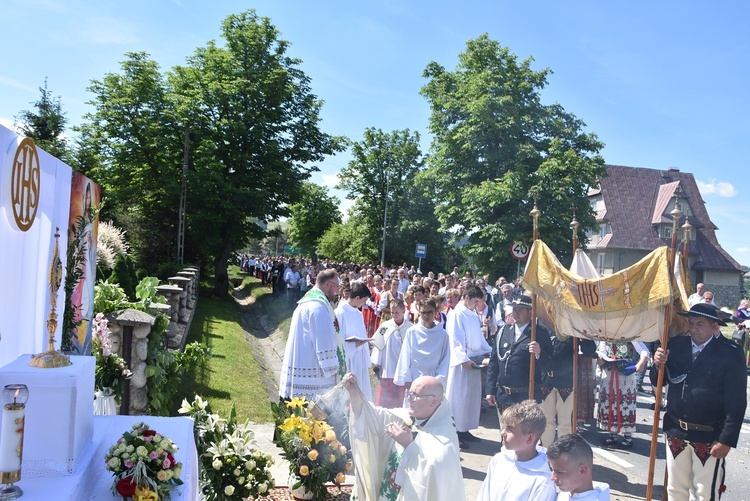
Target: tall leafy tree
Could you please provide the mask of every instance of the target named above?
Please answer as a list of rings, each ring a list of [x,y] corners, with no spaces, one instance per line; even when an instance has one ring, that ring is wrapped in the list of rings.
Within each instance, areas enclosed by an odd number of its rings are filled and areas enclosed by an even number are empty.
[[[222,25],[223,46],[212,41],[196,51],[185,66],[175,68],[170,77],[177,109],[194,134],[191,144],[195,169],[190,175],[188,221],[192,234],[207,257],[213,258],[217,293],[226,294],[228,285],[227,264],[233,250],[240,248],[253,236],[261,234],[260,222],[288,215],[288,205],[299,200],[303,182],[316,167],[312,163],[339,149],[338,140],[319,129],[321,102],[311,91],[309,78],[299,67],[301,62],[287,55],[288,44],[267,18],[258,17],[252,9],[240,14],[227,16]]]
[[[583,132],[585,124],[558,104],[544,105],[539,92],[546,86],[550,70],[533,71],[531,58],[521,61],[507,48],[492,40],[486,34],[468,42],[455,70],[449,71],[436,62],[430,62],[422,74],[428,81],[421,91],[431,106],[429,129],[433,136],[427,170],[420,176],[419,185],[436,196],[438,217],[444,228],[456,229],[456,239],[469,238],[464,251],[481,270],[495,274],[509,274],[516,266],[509,253],[510,243],[517,239],[532,240],[532,220],[529,214],[534,204],[533,196],[538,196],[540,235],[560,256],[570,255],[569,228],[573,206],[584,230],[594,226],[595,220],[586,198],[587,187],[605,174],[603,160],[599,154],[603,145],[594,134]]]
[[[32,138],[37,145],[55,157],[65,160],[68,154],[68,146],[64,135],[67,118],[62,108],[60,96],[54,96],[47,86],[47,81],[45,77],[44,86],[39,88],[41,94],[40,99],[33,103],[35,110],[23,110],[16,118],[16,123],[23,135]]]
[[[161,263],[174,260],[176,248],[176,229],[179,202],[184,129],[173,114],[167,85],[158,65],[144,52],[126,54],[126,59],[121,64],[121,73],[108,73],[100,80],[93,80],[88,90],[95,96],[90,102],[96,110],[86,116],[89,122],[82,126],[77,158],[86,166],[87,174],[103,186],[106,199],[102,215],[103,219],[111,219],[127,231],[132,248],[140,265],[152,271]]]
[[[290,234],[292,241],[300,248],[302,256],[313,256],[317,248],[317,242],[324,233],[333,225],[341,222],[341,214],[339,210],[340,201],[337,197],[329,196],[325,187],[309,182],[303,182],[300,201],[290,206],[291,219],[289,220],[290,226]]]
[[[414,189],[414,181],[423,165],[422,154],[419,145],[419,134],[405,130],[386,133],[379,129],[367,128],[362,140],[352,143],[352,159],[340,174],[339,188],[347,190],[347,197],[355,202],[350,212],[360,223],[360,230],[370,242],[365,262],[380,262],[382,249],[383,225],[387,202],[385,263],[390,263],[407,261],[414,258],[415,243],[425,243],[433,246],[435,259],[440,255],[445,242],[438,231],[440,225],[434,215],[433,199]]]
[[[364,224],[360,217],[353,215],[344,223],[334,224],[322,235],[318,242],[318,247],[321,254],[335,262],[348,262],[360,264],[374,263],[372,242],[363,231]]]

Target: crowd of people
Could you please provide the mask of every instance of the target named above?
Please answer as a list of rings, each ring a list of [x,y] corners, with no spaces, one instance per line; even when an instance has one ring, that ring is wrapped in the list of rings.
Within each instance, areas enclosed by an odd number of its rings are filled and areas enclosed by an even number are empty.
[[[690,491],[699,499],[710,499],[723,486],[724,462],[729,449],[736,446],[745,408],[745,355],[738,345],[716,333],[724,321],[709,300],[698,301],[686,314],[691,330],[666,351],[637,342],[597,342],[581,339],[575,355],[571,337],[559,336],[539,318],[532,318],[532,298],[524,292],[521,279],[511,283],[501,278],[491,285],[487,276],[473,277],[470,272],[422,273],[412,267],[382,267],[283,259],[254,265],[257,274],[270,264],[271,276],[281,277],[285,292],[296,301],[300,279],[289,279],[290,272],[305,278],[308,291],[295,309],[281,371],[280,398],[305,397],[312,400],[343,380],[352,398],[352,433],[358,489],[371,489],[358,499],[464,499],[438,495],[445,480],[460,472],[458,450],[471,448],[483,409],[496,408],[504,449],[490,461],[479,499],[609,499],[608,489],[591,478],[591,449],[577,433],[577,421],[595,418],[605,447],[631,448],[635,421],[637,386],[649,362],[653,369],[665,364],[669,388],[664,427],[668,443],[669,492],[673,499],[687,499]],[[708,396],[715,404],[710,412],[688,401]],[[370,370],[379,378],[377,392],[371,392]],[[576,400],[571,397],[576,376],[579,382]],[[537,493],[529,497],[513,497],[515,492]],[[578,374],[573,373],[573,355],[578,357]],[[508,472],[512,470],[523,478],[509,480]],[[422,492],[418,497],[398,496],[405,493]],[[715,365],[713,357],[723,357],[724,362]],[[532,322],[535,326],[536,340],[531,339]],[[727,377],[737,382],[727,389]],[[440,479],[431,477],[440,468]]]

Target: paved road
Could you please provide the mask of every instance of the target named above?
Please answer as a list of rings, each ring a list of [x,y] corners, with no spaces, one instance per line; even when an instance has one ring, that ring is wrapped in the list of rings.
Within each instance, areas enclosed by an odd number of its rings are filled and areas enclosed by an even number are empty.
[[[637,427],[632,448],[626,451],[602,447],[601,442],[606,435],[589,422],[579,430],[594,448],[595,458],[594,479],[609,483],[612,489],[612,499],[618,501],[645,500],[653,413],[649,406],[655,401],[649,393],[645,392],[638,395]],[[470,448],[462,451],[461,456],[467,499],[475,500],[490,460],[501,448],[497,413],[489,408],[482,413],[479,429],[473,432],[483,440],[479,443],[470,443]],[[283,337],[265,318],[245,310],[243,325],[248,331],[248,339],[269,380],[269,395],[273,397],[284,344]],[[734,501],[750,501],[750,419],[746,418],[737,448],[729,454],[726,482],[728,489],[723,499]],[[662,485],[664,477],[665,449],[663,434],[660,433],[656,456],[654,500],[662,499]],[[262,449],[276,455],[281,451],[269,442],[273,432],[272,424],[259,425],[256,434]],[[283,459],[279,458],[274,474],[278,484],[284,484],[288,475],[288,467]],[[645,390],[651,390],[646,377]],[[750,390],[747,398],[750,402]]]
[[[637,424],[633,447],[627,451],[604,447],[601,442],[606,435],[591,425],[587,425],[581,433],[593,447],[595,454],[595,476],[603,481],[609,482],[617,491],[617,496],[613,495],[613,499],[645,499],[648,472],[650,444],[653,420],[653,411],[650,407],[654,400],[651,393],[639,393],[638,400]],[[750,501],[750,420],[746,416],[737,449],[732,450],[728,457],[726,484],[728,488],[723,498],[735,501]],[[657,450],[654,479],[654,499],[661,499],[665,462],[665,449],[664,436],[660,429]],[[646,377],[645,390],[651,390]],[[750,389],[747,398],[750,402]]]

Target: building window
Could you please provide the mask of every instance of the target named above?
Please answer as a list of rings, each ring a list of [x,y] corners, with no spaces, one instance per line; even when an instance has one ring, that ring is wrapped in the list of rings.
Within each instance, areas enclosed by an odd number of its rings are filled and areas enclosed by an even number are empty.
[[[604,270],[605,262],[605,254],[603,253],[599,253],[598,256],[598,270],[600,274],[603,274]]]

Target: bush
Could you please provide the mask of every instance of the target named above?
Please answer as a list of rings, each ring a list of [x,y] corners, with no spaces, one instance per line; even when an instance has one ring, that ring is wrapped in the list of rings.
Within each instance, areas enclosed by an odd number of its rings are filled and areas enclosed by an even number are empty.
[[[166,280],[170,277],[174,276],[184,267],[182,264],[175,262],[167,262],[159,265],[157,269],[156,276],[162,280]]]

